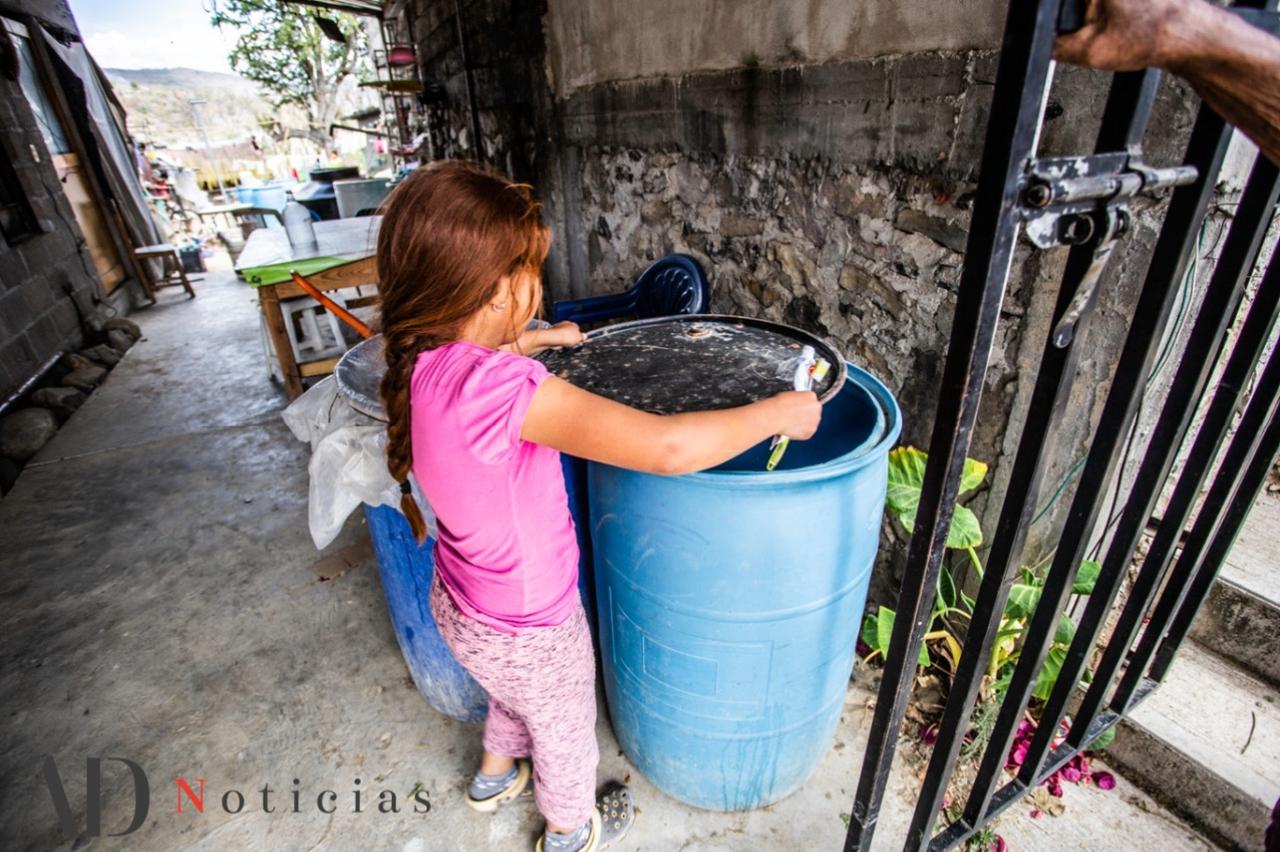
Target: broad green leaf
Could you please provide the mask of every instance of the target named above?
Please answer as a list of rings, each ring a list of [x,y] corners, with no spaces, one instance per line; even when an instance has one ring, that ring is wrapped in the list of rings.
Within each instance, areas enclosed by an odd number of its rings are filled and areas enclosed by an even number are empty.
[[[1053,645],[1050,650],[1041,668],[1032,694],[1034,698],[1045,700],[1049,697],[1059,676],[1067,654],[1067,648],[1059,645]]]
[[[988,465],[984,463],[970,458],[966,458],[958,493],[962,495],[980,486],[988,471]]]
[[[977,604],[974,599],[970,597],[961,590],[959,593],[961,599],[968,609],[971,614]]]
[[[877,651],[884,652],[878,646],[877,617],[868,613],[864,618],[860,636],[862,640],[873,652]]]
[[[1109,746],[1115,738],[1116,734],[1116,727],[1113,725],[1105,730],[1092,741],[1088,744],[1087,749],[1095,751],[1099,751],[1103,750]]]
[[[1094,588],[1101,569],[1100,563],[1086,560],[1081,563],[1074,581],[1072,590],[1074,594],[1086,595],[1091,594]]]
[[[886,656],[891,643],[892,632],[895,619],[895,612],[887,607],[881,606],[877,613],[877,641],[875,647],[882,651]]]
[[[877,612],[876,621],[876,643],[873,647],[881,651],[882,655],[887,656],[891,640],[895,617],[895,611],[882,605]],[[924,643],[922,641],[918,658],[918,663],[923,666],[930,665],[930,656]]]
[[[904,526],[910,532],[913,526],[922,486],[927,455],[914,447],[900,447],[890,451],[889,458],[886,503],[891,511],[898,515]]]
[[[1040,598],[1041,590],[1039,586],[1019,583],[1012,585],[1004,613],[1010,618],[1027,618],[1033,613]]]
[[[946,546],[955,549],[974,548],[981,544],[983,539],[980,524],[976,515],[968,507],[956,505],[949,531]]]
[[[913,533],[928,454],[914,447],[900,447],[890,451],[886,502],[887,508],[893,512],[908,533]],[[977,547],[982,541],[981,527],[972,511],[962,506],[955,506],[946,546],[956,549]],[[987,472],[987,465],[967,458],[960,486],[961,493],[971,490],[982,482]]]
[[[955,606],[957,595],[954,579],[949,569],[943,564],[939,574],[936,593],[938,610],[948,610]]]
[[[1074,638],[1076,630],[1075,624],[1065,613],[1061,613],[1059,619],[1054,638],[1054,642],[1065,645],[1069,645]]]

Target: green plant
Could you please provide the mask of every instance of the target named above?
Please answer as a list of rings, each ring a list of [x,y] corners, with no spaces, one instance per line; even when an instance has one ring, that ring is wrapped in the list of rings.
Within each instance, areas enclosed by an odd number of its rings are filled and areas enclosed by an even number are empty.
[[[1020,656],[1023,636],[1042,594],[1045,578],[1030,568],[1022,568],[1011,590],[999,624],[981,690],[979,707],[998,702],[1003,696]],[[920,666],[932,667],[945,675],[953,675],[958,667],[962,649],[957,621],[969,622],[975,602],[959,588],[949,567],[941,566],[932,609],[918,659]],[[890,453],[886,507],[908,533],[913,533],[928,455],[913,447],[900,447]],[[1060,619],[1052,643],[1033,690],[1033,698],[1046,700],[1057,680],[1075,632],[1075,624],[1064,614]],[[983,567],[976,551],[982,542],[981,524],[975,513],[966,506],[956,505],[947,541],[947,548],[965,551],[981,579]],[[865,659],[883,658],[888,649],[896,613],[883,605],[865,618],[860,636],[865,648]],[[989,467],[973,459],[966,459],[958,492],[961,497],[982,485]],[[1074,594],[1091,594],[1101,566],[1094,562],[1084,561],[1079,568],[1072,588]],[[936,661],[946,661],[946,670]],[[980,729],[974,739],[982,738]]]

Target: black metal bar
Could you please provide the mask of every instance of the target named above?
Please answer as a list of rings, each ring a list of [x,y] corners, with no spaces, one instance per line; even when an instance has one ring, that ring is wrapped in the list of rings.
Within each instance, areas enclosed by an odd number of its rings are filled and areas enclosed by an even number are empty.
[[[1189,632],[1193,621],[1207,597],[1225,559],[1233,546],[1273,467],[1280,457],[1280,381],[1265,390],[1271,397],[1271,420],[1266,432],[1257,442],[1244,475],[1239,478],[1229,506],[1221,515],[1217,530],[1189,587],[1167,635],[1161,644],[1152,667],[1151,678],[1158,683],[1163,681],[1179,648]]]
[[[1088,601],[1079,630],[1042,718],[1057,726],[1113,601],[1183,441],[1233,317],[1240,304],[1280,194],[1280,169],[1259,155],[1249,179],[1167,397],[1169,401],[1158,420],[1126,506],[1106,554],[1098,585]],[[1220,444],[1226,435],[1241,391],[1261,355],[1280,309],[1280,287],[1261,288],[1247,316],[1166,510],[1077,713],[1067,741],[1080,748],[1088,743],[1084,738],[1142,624],[1142,620],[1173,557],[1179,535]]]
[[[1070,343],[1065,349],[1056,345],[1053,325],[1069,308],[1094,259],[1095,243],[1073,247],[1068,257],[1050,331],[1047,338],[1012,472],[963,648],[907,836],[906,849],[920,848],[928,841],[963,741],[1011,586],[1017,570],[1040,490],[1046,448],[1052,445],[1054,431],[1067,404],[1075,374],[1078,349]],[[1097,143],[1099,153],[1133,137],[1135,128],[1145,127],[1160,74],[1156,71],[1116,75],[1109,94]],[[1081,320],[1087,322],[1097,290]]]
[[[1062,611],[1069,598],[1074,578],[1097,520],[1102,496],[1107,492],[1119,450],[1130,427],[1175,297],[1194,245],[1195,234],[1212,193],[1232,131],[1216,113],[1202,105],[1192,132],[1184,162],[1197,168],[1196,183],[1178,188],[1173,194],[1098,427],[1051,566],[1042,588],[1040,601],[1026,631],[1021,653],[965,808],[965,820],[976,825],[985,820],[992,792],[1034,687]]]
[[[1190,616],[1175,621],[1175,614],[1189,612],[1193,615],[1211,586],[1218,566],[1206,559],[1206,550],[1217,526],[1229,529],[1229,522],[1221,514],[1236,492],[1238,482],[1255,451],[1270,411],[1280,396],[1280,354],[1273,352],[1220,463],[1217,474],[1168,581],[1162,591],[1141,639],[1127,663],[1128,667],[1109,703],[1117,712],[1125,712],[1131,699],[1169,625],[1180,628],[1183,619],[1189,623]],[[1211,435],[1194,443],[1188,464],[1207,465],[1206,454],[1211,462],[1218,445]],[[1272,259],[1256,298],[1262,298],[1280,288],[1280,256],[1279,252]],[[1249,377],[1247,373],[1243,380],[1215,396],[1215,409],[1232,402]],[[1191,605],[1190,609],[1183,608],[1184,596]],[[1175,524],[1177,518],[1169,518],[1166,523]],[[1182,531],[1179,524],[1174,532]]]
[[[870,848],[914,675],[919,647],[925,630],[960,478],[971,437],[1020,221],[1017,203],[1023,166],[1035,148],[1047,93],[1058,6],[1057,0],[1042,0],[1036,3],[1010,2],[961,282],[914,533],[911,539],[895,624],[845,842],[847,852]]]

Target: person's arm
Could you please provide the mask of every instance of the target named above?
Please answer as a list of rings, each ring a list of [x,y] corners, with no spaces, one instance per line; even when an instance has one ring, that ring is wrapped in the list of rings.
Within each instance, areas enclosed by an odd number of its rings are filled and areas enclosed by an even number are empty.
[[[1058,39],[1054,57],[1063,61],[1110,70],[1133,70],[1157,66],[1185,78],[1213,109],[1248,135],[1271,161],[1280,164],[1280,39],[1243,21],[1234,14],[1202,0],[1091,0],[1083,29]]]
[[[521,433],[521,438],[582,458],[635,470],[670,475],[694,472],[723,463],[778,433],[801,441],[814,435],[821,417],[821,405],[813,392],[787,392],[738,408],[663,416],[643,412],[578,388],[551,375],[537,389],[527,411]]]
[[[586,337],[577,324],[565,320],[548,328],[528,329],[521,333],[515,343],[504,344],[498,348],[504,351],[514,352],[528,356],[533,356],[549,348],[554,348],[577,345],[585,341]]]

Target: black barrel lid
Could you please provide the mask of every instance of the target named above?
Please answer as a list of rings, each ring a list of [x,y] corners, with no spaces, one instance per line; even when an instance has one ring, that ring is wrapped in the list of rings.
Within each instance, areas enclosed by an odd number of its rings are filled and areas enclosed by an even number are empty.
[[[834,396],[846,380],[846,366],[843,357],[829,343],[807,332],[786,325],[758,319],[720,315],[681,315],[623,323],[592,331],[585,342],[576,347],[547,351],[536,356],[551,372],[574,385],[651,413],[668,414],[736,407],[794,388],[794,377],[805,346],[812,347],[816,356],[827,360],[831,369],[814,390],[824,402]]]
[[[546,351],[536,356],[552,373],[578,387],[652,413],[668,414],[741,406],[794,388],[794,377],[806,346],[812,347],[816,356],[827,360],[832,369],[814,389],[825,403],[841,389],[848,374],[844,358],[831,344],[803,330],[765,320],[721,315],[682,315],[617,324],[590,332],[582,345]],[[343,356],[334,371],[339,390],[355,409],[375,418],[385,420],[378,389],[385,368],[380,335],[356,345]]]

